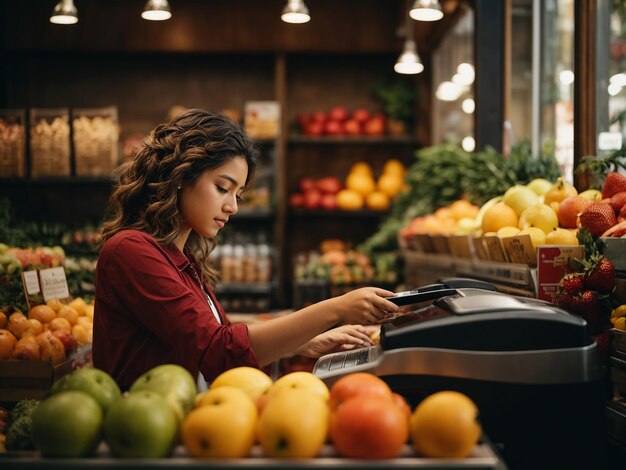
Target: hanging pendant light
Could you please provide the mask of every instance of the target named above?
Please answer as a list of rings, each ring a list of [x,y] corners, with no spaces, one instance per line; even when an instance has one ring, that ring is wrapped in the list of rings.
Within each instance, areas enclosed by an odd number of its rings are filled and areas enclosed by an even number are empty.
[[[77,9],[74,4],[73,0],[60,0],[54,8],[52,14],[50,18],[50,22],[56,24],[65,24],[63,25],[76,24],[78,21],[78,14]]]
[[[424,67],[418,55],[415,41],[411,39],[406,39],[404,49],[394,66],[394,70],[398,73],[403,74],[417,74],[423,71]]]
[[[148,0],[141,15],[142,18],[147,20],[154,21],[162,21],[170,19],[172,15],[169,4],[167,0]]]
[[[310,21],[310,16],[309,11],[303,0],[288,0],[287,3],[282,12],[281,18],[284,22],[296,24],[301,24]]]
[[[435,21],[439,20],[443,17],[443,13],[440,4],[438,0],[415,0],[414,4],[409,13],[410,17],[419,21]]]

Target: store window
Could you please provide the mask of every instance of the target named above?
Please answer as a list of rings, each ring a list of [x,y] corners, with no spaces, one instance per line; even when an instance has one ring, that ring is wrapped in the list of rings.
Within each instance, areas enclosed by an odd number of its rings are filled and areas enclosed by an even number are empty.
[[[596,71],[596,107],[597,151],[598,155],[604,155],[622,147],[626,132],[626,0],[597,0]]]
[[[511,77],[508,118],[504,128],[510,132],[512,141],[523,139],[531,141],[534,155],[545,154],[554,154],[559,164],[561,172],[569,182],[573,182],[574,105],[574,0],[513,0],[511,6]]]
[[[474,14],[470,8],[456,25],[451,34],[447,34],[433,55],[433,65],[432,80],[434,93],[432,107],[433,111],[432,142],[436,144],[444,142],[456,143],[460,145],[467,151],[473,151],[475,147],[474,132],[474,111],[475,107],[473,85],[475,76],[473,43],[474,29]]]

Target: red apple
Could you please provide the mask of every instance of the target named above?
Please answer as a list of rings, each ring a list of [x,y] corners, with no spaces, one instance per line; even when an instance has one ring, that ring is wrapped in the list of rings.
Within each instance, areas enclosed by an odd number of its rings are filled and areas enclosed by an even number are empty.
[[[353,118],[352,118],[345,121],[344,126],[345,133],[348,135],[352,135],[356,136],[361,135],[362,131],[362,127],[360,122]]]
[[[315,209],[320,207],[321,200],[322,194],[319,190],[315,189],[308,190],[304,194],[304,207],[308,209]]]
[[[386,121],[383,115],[375,115],[368,120],[364,125],[364,131],[366,135],[373,136],[377,136],[384,135],[386,131]]]
[[[325,113],[322,111],[316,111],[318,112],[314,112],[311,116],[311,120],[314,121],[322,123],[326,121],[327,119],[326,113]]]
[[[51,332],[53,336],[60,340],[64,347],[67,356],[68,355],[77,349],[78,345],[77,341],[74,337],[69,330],[62,329],[58,329]]]
[[[343,135],[345,131],[343,123],[341,121],[333,120],[329,120],[325,122],[324,127],[325,134],[332,135]]]
[[[316,188],[316,181],[312,178],[309,177],[301,179],[298,186],[301,192],[305,193],[310,190],[312,190]]]
[[[302,207],[304,203],[304,194],[300,193],[294,193],[289,196],[289,203],[290,207],[296,208],[297,207]]]
[[[326,194],[322,194],[320,202],[321,209],[322,208],[326,210],[336,210],[337,208],[337,204],[336,195],[331,193],[324,193]]]
[[[305,134],[311,136],[321,136],[324,132],[324,123],[319,121],[315,121],[313,120],[308,123],[307,124],[305,128]]]
[[[363,108],[358,108],[353,111],[352,118],[362,124],[369,120],[371,116],[370,112],[367,109]]]
[[[348,112],[346,108],[342,106],[335,106],[329,110],[328,116],[330,120],[341,121],[345,121],[349,116]]]
[[[320,190],[321,192],[331,194],[335,194],[339,192],[342,188],[342,184],[338,178],[329,176],[330,177],[326,177],[319,179],[316,183],[316,188]]]

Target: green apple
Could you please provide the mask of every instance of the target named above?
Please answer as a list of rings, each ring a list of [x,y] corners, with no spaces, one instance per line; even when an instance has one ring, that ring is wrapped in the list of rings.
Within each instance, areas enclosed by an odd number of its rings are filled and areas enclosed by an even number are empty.
[[[197,392],[196,382],[192,376],[186,369],[181,366],[173,364],[165,364],[156,367],[143,374],[131,385],[130,392],[145,391],[151,391],[157,393],[165,398],[173,408],[180,423],[185,416],[195,405],[195,399]]]
[[[165,398],[155,392],[147,391],[137,391],[125,395],[110,406],[104,421],[104,430],[105,438],[114,456],[125,458],[160,458],[169,456],[177,441],[178,431],[178,420],[172,408]]]
[[[37,449],[46,457],[85,457],[93,454],[101,441],[103,421],[103,413],[101,407],[94,398],[81,391],[62,391],[44,400],[32,414],[32,439]]]
[[[56,393],[67,390],[77,390],[86,393],[96,400],[105,414],[111,404],[121,396],[121,392],[119,387],[113,378],[105,372],[96,368],[81,368],[55,382],[50,393]]]

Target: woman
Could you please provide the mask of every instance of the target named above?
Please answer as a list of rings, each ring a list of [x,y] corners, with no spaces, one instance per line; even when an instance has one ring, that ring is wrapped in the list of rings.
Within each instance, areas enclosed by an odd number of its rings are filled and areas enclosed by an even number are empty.
[[[103,228],[103,244],[97,265],[93,352],[93,365],[110,373],[123,388],[128,388],[139,375],[159,364],[174,363],[182,365],[196,377],[200,371],[208,382],[227,369],[239,366],[263,367],[284,355],[293,352],[314,357],[342,348],[369,346],[371,341],[365,328],[357,325],[375,323],[399,308],[387,299],[393,292],[375,288],[361,288],[284,316],[254,325],[231,325],[214,295],[217,274],[206,262],[218,232],[238,210],[239,199],[252,180],[256,164],[256,150],[239,126],[227,118],[201,110],[189,110],[156,128],[132,162],[124,169],[110,202],[110,215]],[[340,322],[348,325],[328,330]]]

